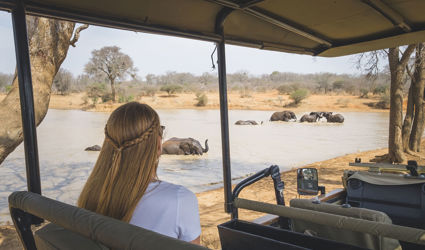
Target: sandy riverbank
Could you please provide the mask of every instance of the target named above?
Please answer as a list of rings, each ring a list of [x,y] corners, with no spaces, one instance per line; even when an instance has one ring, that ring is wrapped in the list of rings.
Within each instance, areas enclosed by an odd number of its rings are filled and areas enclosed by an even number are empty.
[[[378,112],[380,111],[387,112],[387,110],[382,110],[369,107],[367,103],[374,103],[378,101],[379,97],[361,98],[357,96],[332,94],[328,95],[311,95],[302,102],[300,106],[284,108],[283,106],[291,102],[288,95],[279,95],[277,91],[271,91],[267,92],[252,92],[249,97],[241,97],[240,92],[229,92],[228,99],[229,109],[244,110],[281,110],[285,109],[297,112],[323,111],[346,112],[358,111],[359,112]],[[152,97],[144,96],[135,101],[142,102],[148,104],[156,109],[219,109],[219,96],[218,92],[210,92],[206,94],[208,98],[208,104],[203,107],[196,107],[195,93],[180,93],[170,97],[166,95],[158,94]],[[50,101],[49,108],[56,109],[76,109],[99,112],[110,112],[122,104],[104,103],[93,106],[87,98],[85,93],[73,93],[65,96],[59,95],[52,95]],[[0,102],[4,97],[6,95],[0,95]]]
[[[197,194],[199,205],[202,230],[202,245],[214,249],[220,248],[217,225],[229,220],[230,216],[224,212],[223,197],[223,188],[204,192]],[[357,157],[361,157],[363,162],[367,162],[377,155],[381,155],[386,153],[387,149],[378,149],[369,151],[351,154],[307,165],[306,167],[313,167],[318,168],[320,184],[325,186],[327,191],[329,191],[337,188],[341,188],[341,177],[344,170],[350,168],[355,169],[347,165]],[[265,179],[247,188],[241,193],[240,197],[250,199],[271,203],[275,203],[273,185],[271,179]],[[0,226],[0,249],[21,249],[16,233],[13,226]],[[294,169],[281,174],[285,184],[285,191],[284,193],[287,204],[289,200],[297,197],[296,188],[296,173]],[[246,220],[252,220],[258,218],[262,214],[255,212],[241,210],[240,213],[240,218]],[[408,156],[408,160],[412,159],[417,160],[420,165],[425,165],[425,158],[419,159],[418,157]],[[425,146],[422,146],[421,151],[425,152]],[[425,156],[423,152],[421,156]]]

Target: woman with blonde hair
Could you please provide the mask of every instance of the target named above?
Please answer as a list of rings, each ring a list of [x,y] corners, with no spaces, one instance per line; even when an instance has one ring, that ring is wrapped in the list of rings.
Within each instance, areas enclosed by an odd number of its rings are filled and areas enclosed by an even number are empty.
[[[182,186],[176,185],[159,180],[157,176],[158,161],[161,154],[161,144],[163,129],[158,115],[149,105],[131,102],[118,107],[110,116],[105,127],[105,140],[94,168],[86,183],[78,200],[78,206],[106,216],[112,217],[171,237],[199,244],[201,231],[200,226],[197,198],[192,192]]]

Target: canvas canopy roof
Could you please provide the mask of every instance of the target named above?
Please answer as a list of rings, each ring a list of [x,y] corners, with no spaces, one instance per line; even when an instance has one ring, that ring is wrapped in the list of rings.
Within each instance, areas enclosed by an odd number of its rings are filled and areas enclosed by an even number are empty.
[[[224,36],[226,43],[263,49],[330,57],[339,56],[415,43],[425,41],[425,0],[119,0],[24,0],[28,14],[56,17],[63,19],[124,29],[185,37],[209,41],[218,41]],[[14,0],[0,0],[0,9],[10,11],[14,6]]]

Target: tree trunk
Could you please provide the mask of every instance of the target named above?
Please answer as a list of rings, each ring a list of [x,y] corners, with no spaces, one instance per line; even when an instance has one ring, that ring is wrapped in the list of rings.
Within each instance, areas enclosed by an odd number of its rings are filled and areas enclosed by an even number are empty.
[[[410,138],[410,149],[415,152],[419,152],[420,146],[421,141],[424,128],[424,117],[425,119],[424,110],[424,99],[425,77],[425,52],[424,43],[417,44],[415,65],[414,78],[415,87],[413,93],[415,109],[415,118],[413,122],[412,130]]]
[[[69,47],[75,24],[71,22],[61,21],[37,17],[27,16],[29,47],[34,97],[35,119],[37,127],[44,118],[47,112],[49,103],[52,83],[55,76],[66,56]],[[15,74],[11,90],[6,97],[0,104],[0,116],[3,120],[0,124],[0,163],[22,142],[23,138],[21,115],[18,84],[17,78]]]
[[[405,70],[406,65],[409,59],[411,54],[414,50],[415,46],[410,44],[404,52],[400,61],[399,56],[399,48],[390,48],[388,56],[391,75],[390,98],[390,112],[389,131],[389,135],[388,160],[393,163],[393,162],[398,163],[405,161],[405,157],[403,152],[402,131],[402,121],[403,115],[402,111],[403,99],[403,77]]]
[[[117,101],[116,99],[116,95],[115,82],[113,78],[110,78],[111,90],[112,97],[112,101],[115,103]]]
[[[414,85],[414,81],[412,78],[411,83],[411,84],[409,88],[408,100],[407,104],[407,108],[402,129],[402,133],[403,151],[407,153],[410,153],[410,139],[412,128],[412,122],[414,114],[414,102],[413,97]]]

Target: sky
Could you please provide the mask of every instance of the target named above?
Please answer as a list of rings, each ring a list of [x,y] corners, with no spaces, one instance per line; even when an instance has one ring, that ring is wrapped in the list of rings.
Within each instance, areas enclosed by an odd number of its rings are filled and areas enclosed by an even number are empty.
[[[67,57],[62,67],[72,72],[75,76],[83,73],[85,64],[90,60],[91,51],[107,46],[118,46],[133,59],[134,64],[138,71],[138,75],[143,78],[148,74],[163,74],[169,71],[184,72],[189,72],[199,76],[204,72],[217,72],[212,70],[211,54],[215,47],[215,43],[165,36],[119,30],[95,26],[91,26],[82,32],[76,48],[70,47]],[[234,73],[240,71],[247,71],[253,75],[269,74],[274,71],[301,73],[313,73],[328,72],[340,74],[360,74],[355,65],[355,56],[349,56],[334,58],[324,58],[270,51],[227,45],[226,50],[226,57],[227,73]],[[13,73],[15,66],[15,57],[11,17],[9,13],[0,11],[0,73]]]

